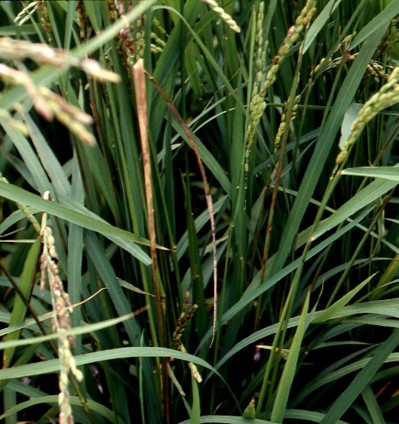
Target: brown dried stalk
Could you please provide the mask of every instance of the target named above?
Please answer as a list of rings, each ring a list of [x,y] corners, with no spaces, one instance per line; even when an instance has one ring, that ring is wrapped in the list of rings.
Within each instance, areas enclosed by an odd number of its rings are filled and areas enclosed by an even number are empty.
[[[162,347],[167,347],[165,321],[160,292],[158,276],[159,277],[158,266],[154,212],[152,185],[152,180],[150,150],[148,135],[148,115],[143,60],[139,59],[133,66],[133,70],[136,100],[143,160],[148,223],[148,227],[150,244],[150,253],[152,261],[152,276],[156,307],[156,315],[160,338],[159,342]],[[163,406],[163,414],[167,424],[169,421],[169,407],[168,362],[167,358],[161,358],[161,382]]]

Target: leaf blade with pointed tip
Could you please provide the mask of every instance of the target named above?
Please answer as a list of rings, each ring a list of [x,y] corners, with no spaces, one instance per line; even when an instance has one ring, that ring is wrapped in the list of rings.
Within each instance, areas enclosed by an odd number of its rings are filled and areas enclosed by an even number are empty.
[[[97,232],[108,238],[116,244],[130,253],[140,261],[147,265],[151,263],[149,256],[140,248],[136,244],[148,245],[148,241],[144,239],[137,237],[126,231],[115,227],[98,218],[94,218],[95,215],[88,216],[81,212],[66,206],[44,200],[39,196],[33,194],[14,185],[5,183],[0,181],[0,195],[10,200],[33,207],[43,211],[89,230]]]

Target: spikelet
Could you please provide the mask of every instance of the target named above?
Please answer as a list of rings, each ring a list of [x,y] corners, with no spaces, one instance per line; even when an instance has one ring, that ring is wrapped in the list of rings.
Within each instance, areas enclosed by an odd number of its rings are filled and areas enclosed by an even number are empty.
[[[181,340],[183,334],[188,321],[191,320],[194,314],[198,308],[198,305],[194,304],[190,307],[189,306],[190,293],[186,291],[182,306],[182,311],[176,323],[176,327],[172,337],[175,349],[185,353],[187,352]],[[191,361],[188,364],[191,371],[193,377],[198,383],[202,383],[202,378],[196,366]]]
[[[240,27],[238,25],[232,17],[221,7],[219,5],[215,0],[203,0],[214,12],[218,14],[223,21],[234,31],[238,33],[242,32],[241,31]]]
[[[336,164],[340,165],[345,162],[350,148],[353,146],[368,123],[379,113],[384,109],[393,105],[399,102],[399,67],[395,67],[389,76],[387,83],[382,86],[380,90],[371,97],[363,106],[360,110],[356,118],[352,124],[350,133],[347,139],[341,139],[339,144],[340,152],[336,159]]]
[[[74,344],[74,340],[72,336],[67,336],[66,331],[71,328],[70,316],[72,309],[68,294],[64,291],[62,280],[60,279],[58,265],[57,266],[58,255],[56,250],[55,241],[51,227],[47,225],[47,214],[43,213],[40,236],[41,235],[43,247],[40,263],[41,278],[40,281],[41,289],[48,281],[55,315],[53,319],[53,331],[58,334],[58,354],[60,363],[59,386],[59,395],[58,400],[60,413],[59,414],[59,423],[73,424],[73,419],[72,410],[69,399],[69,372],[79,381],[83,380],[83,375],[81,371],[77,369],[75,359],[72,354],[71,349]],[[50,200],[49,192],[46,192],[43,196],[45,200]]]
[[[265,99],[266,94],[275,81],[282,62],[295,42],[299,39],[300,35],[309,24],[316,11],[315,6],[316,0],[308,0],[297,19],[294,25],[290,27],[277,53],[274,57],[265,79],[261,86],[259,83],[262,77],[262,68],[265,61],[265,46],[263,40],[262,21],[263,23],[264,5],[262,1],[259,5],[257,20],[257,32],[256,75],[250,106],[250,117],[246,137],[247,143],[245,155],[245,172],[247,172],[250,153],[254,139],[257,126],[267,106]]]
[[[250,122],[247,131],[247,144],[245,152],[245,173],[247,174],[248,170],[250,153],[257,125],[266,107],[266,104],[264,100],[264,96],[260,93],[263,76],[263,70],[266,65],[266,44],[264,40],[263,33],[264,6],[264,2],[260,2],[258,7],[256,23],[256,46],[255,69],[255,80],[253,85],[251,102],[249,107],[250,113]]]
[[[55,118],[66,126],[80,140],[89,145],[95,145],[95,139],[86,126],[91,125],[93,120],[90,116],[68,102],[62,97],[44,86],[37,86],[32,79],[30,74],[23,66],[20,70],[0,62],[0,79],[7,84],[23,86],[32,101],[34,108],[41,116],[50,121]],[[23,40],[16,40],[6,37],[0,37],[0,59],[21,62],[26,59],[32,60],[38,64],[48,64],[58,68],[73,66],[81,69],[94,80],[115,83],[120,80],[119,75],[102,68],[98,62],[91,59],[78,59],[59,49],[55,49],[43,43],[33,43]],[[25,134],[27,130],[25,126],[17,121],[6,110],[0,110],[0,120]],[[18,109],[19,105],[15,104],[13,109]]]
[[[20,26],[27,22],[31,17],[33,13],[37,11],[39,6],[40,0],[36,0],[38,1],[32,1],[25,6],[18,14],[14,20],[15,23]]]

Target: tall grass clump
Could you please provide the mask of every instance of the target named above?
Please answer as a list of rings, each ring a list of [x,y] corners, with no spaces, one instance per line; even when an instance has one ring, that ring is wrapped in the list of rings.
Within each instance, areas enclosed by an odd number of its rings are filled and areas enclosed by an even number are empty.
[[[399,98],[398,1],[361,0],[356,2],[339,0],[257,1],[239,0],[47,1],[0,1],[0,306],[2,367],[0,371],[0,419],[8,424],[24,421],[42,423],[247,423],[317,422],[322,423],[394,423],[399,403],[396,385],[399,337],[398,264],[398,108]]]

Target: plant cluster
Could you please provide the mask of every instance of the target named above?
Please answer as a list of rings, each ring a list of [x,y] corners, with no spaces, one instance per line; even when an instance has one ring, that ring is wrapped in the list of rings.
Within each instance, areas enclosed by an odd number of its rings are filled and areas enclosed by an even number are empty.
[[[398,408],[397,382],[399,294],[398,160],[399,40],[397,0],[268,0],[138,0],[0,1],[0,348],[3,357],[0,375],[0,419],[10,424],[22,421],[73,423],[246,423],[319,422],[325,424],[348,423],[394,423]]]

